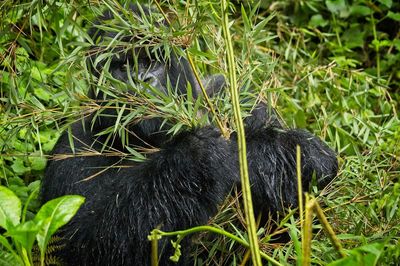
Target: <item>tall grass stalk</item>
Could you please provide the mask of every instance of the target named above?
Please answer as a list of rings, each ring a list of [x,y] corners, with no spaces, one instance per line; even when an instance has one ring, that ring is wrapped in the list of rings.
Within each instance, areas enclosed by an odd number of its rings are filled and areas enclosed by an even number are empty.
[[[236,72],[233,48],[228,24],[228,1],[221,1],[222,13],[222,23],[224,35],[228,65],[228,69],[229,81],[232,105],[233,105],[234,118],[237,129],[239,154],[240,172],[243,197],[245,214],[251,254],[253,265],[258,266],[262,265],[257,235],[256,224],[254,216],[248,170],[248,166],[246,154],[246,145],[243,122],[241,116],[237,83],[236,80]]]
[[[301,148],[298,144],[296,147],[296,169],[297,173],[298,189],[298,196],[299,214],[301,226],[301,231],[302,239],[305,239],[305,230],[303,212],[304,212],[303,197],[302,185],[301,166]],[[302,265],[303,260],[303,256],[300,256],[303,254],[298,254],[299,256],[299,260],[297,264],[298,265]],[[305,241],[303,241],[302,244],[302,250],[305,250],[304,245]]]

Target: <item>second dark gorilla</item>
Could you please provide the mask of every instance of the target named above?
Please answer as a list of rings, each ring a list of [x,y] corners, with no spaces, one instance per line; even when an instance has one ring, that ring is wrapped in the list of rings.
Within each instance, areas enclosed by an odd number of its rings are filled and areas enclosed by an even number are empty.
[[[91,149],[98,152],[98,156],[75,156],[64,160],[52,161],[48,165],[42,185],[42,196],[44,201],[68,194],[78,194],[86,197],[86,202],[71,222],[62,229],[60,234],[65,240],[65,247],[58,255],[68,265],[150,265],[150,242],[146,239],[151,230],[157,227],[165,231],[174,231],[204,224],[216,213],[218,207],[229,193],[233,186],[240,184],[237,162],[236,139],[234,135],[230,141],[222,138],[219,131],[212,127],[200,128],[181,133],[171,138],[165,134],[166,124],[161,132],[161,120],[155,118],[144,120],[130,126],[132,142],[136,145],[145,144],[159,146],[161,150],[149,156],[145,162],[137,163],[114,156],[102,155],[106,136],[96,135],[115,123],[116,112],[109,111],[108,116],[95,119],[94,127],[91,127],[92,117],[72,124],[75,154]],[[302,130],[284,130],[274,116],[268,115],[265,105],[259,105],[245,121],[249,167],[253,198],[256,212],[270,212],[297,205],[296,156],[296,145],[300,144],[302,151],[303,188],[308,191],[313,173],[321,188],[337,174],[337,161],[334,152],[316,137]],[[198,87],[186,59],[172,53],[169,62],[151,61],[147,53],[138,63],[147,67],[135,67],[130,52],[122,51],[108,69],[114,78],[127,82],[126,64],[137,71],[131,74],[141,82],[147,82],[164,93],[169,84],[184,96],[188,84],[194,89]],[[174,253],[167,238],[160,241],[160,265],[174,264],[167,258]],[[53,154],[72,154],[68,134],[64,132],[54,149]],[[182,256],[179,265],[187,265],[190,252],[189,239],[182,243]],[[220,78],[212,79],[207,90],[218,91],[223,83]],[[137,7],[132,7],[132,11],[139,20],[143,17]],[[124,147],[117,138],[109,149]],[[106,15],[101,21],[112,19],[112,15]],[[138,36],[128,37],[132,41],[137,40]],[[114,36],[103,32],[99,36]],[[96,69],[100,71],[103,65],[99,64]],[[145,8],[145,16],[150,12]]]

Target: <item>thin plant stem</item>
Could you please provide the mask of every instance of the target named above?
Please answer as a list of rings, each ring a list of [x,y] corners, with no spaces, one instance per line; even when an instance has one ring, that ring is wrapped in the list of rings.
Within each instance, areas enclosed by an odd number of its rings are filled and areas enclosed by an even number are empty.
[[[151,266],[158,266],[158,240],[156,237],[151,240]]]
[[[215,120],[216,120],[217,124],[221,131],[221,132],[225,139],[229,139],[229,132],[227,131],[218,117],[214,108],[207,94],[206,90],[203,85],[196,69],[192,59],[187,49],[186,51],[186,55],[191,67],[197,81],[200,87],[207,104],[211,111]]]
[[[313,211],[315,204],[315,199],[310,197],[307,193],[306,195],[305,212],[304,222],[304,226],[302,229],[303,233],[302,240],[302,264],[300,265],[306,266],[311,265],[311,251],[312,229]]]
[[[322,209],[319,204],[315,199],[314,202],[315,207],[314,208],[318,218],[320,221],[324,229],[327,233],[329,238],[333,245],[340,255],[341,257],[345,257],[346,255],[340,241],[337,237],[332,227],[329,223]]]
[[[319,204],[315,198],[306,194],[305,212],[303,233],[302,244],[302,261],[301,265],[307,266],[311,264],[311,251],[312,229],[312,223],[313,213],[316,213],[317,217],[319,220],[323,228],[327,233],[330,240],[336,250],[337,250],[341,257],[345,257],[346,254],[342,246],[340,241],[337,237],[332,227],[329,223],[322,209]]]
[[[243,123],[240,110],[240,105],[239,101],[238,88],[236,80],[236,72],[233,48],[228,23],[229,25],[228,16],[228,1],[224,0],[221,1],[222,13],[222,23],[226,48],[228,66],[229,82],[235,122],[237,130],[238,140],[239,156],[240,172],[245,214],[248,234],[253,265],[258,266],[262,265],[258,241],[252,201],[248,170],[248,166],[246,154],[246,143]]]
[[[371,18],[372,28],[374,38],[373,43],[375,49],[376,55],[376,65],[377,77],[379,81],[381,75],[380,74],[380,55],[379,51],[380,49],[380,45],[377,34],[376,27],[376,23],[373,14],[371,14]]]
[[[304,238],[305,230],[303,212],[304,211],[303,204],[303,197],[302,184],[301,165],[301,149],[299,145],[297,145],[296,148],[296,168],[297,172],[298,190],[298,196],[299,212],[301,228],[301,232],[302,238]],[[298,265],[302,265],[302,256],[299,257]]]
[[[169,232],[165,232],[158,229],[155,229],[151,232],[150,237],[152,241],[156,241],[162,237],[178,236],[178,241],[189,235],[195,233],[207,231],[219,234],[225,236],[246,247],[250,247],[249,243],[242,239],[222,229],[217,228],[212,226],[204,225],[206,226],[199,226],[191,228],[184,230]],[[283,265],[271,257],[264,253],[260,251],[260,256],[274,265],[279,266],[283,266]]]
[[[214,108],[211,102],[203,85],[197,71],[192,59],[187,49],[186,51],[186,55],[191,67],[197,81],[202,91],[202,92],[207,104],[211,111],[215,120],[216,120],[217,124],[221,131],[221,133],[225,139],[229,139],[229,132],[227,131],[218,117]],[[158,1],[155,1],[156,5],[158,9],[162,14],[164,18],[173,31],[175,31],[175,30],[171,25],[170,21],[166,15],[163,11]]]

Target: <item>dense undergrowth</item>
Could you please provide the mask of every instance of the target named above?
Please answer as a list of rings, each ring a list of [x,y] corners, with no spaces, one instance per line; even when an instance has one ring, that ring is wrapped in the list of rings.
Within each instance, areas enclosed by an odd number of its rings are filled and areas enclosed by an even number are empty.
[[[338,152],[341,167],[338,176],[322,191],[313,191],[347,253],[347,257],[341,260],[318,221],[314,222],[311,255],[313,265],[396,265],[400,259],[400,165],[400,124],[398,112],[400,97],[400,3],[389,0],[368,1],[364,0],[312,0],[308,1],[248,1],[231,3],[230,27],[236,62],[238,86],[242,88],[241,97],[249,99],[241,105],[245,115],[255,100],[265,101],[275,108],[289,127],[305,128],[319,136]],[[86,58],[90,45],[90,39],[86,32],[96,18],[104,9],[119,8],[115,2],[45,1],[5,1],[0,3],[0,184],[0,246],[0,265],[28,265],[40,255],[30,250],[35,241],[42,252],[46,249],[52,230],[44,232],[44,224],[62,226],[74,212],[64,214],[60,204],[41,208],[38,196],[41,177],[50,153],[60,134],[72,122],[98,109],[98,105],[86,97],[89,87],[94,85],[86,67]],[[162,44],[174,49],[185,48],[193,59],[199,74],[227,73],[226,51],[221,26],[221,9],[219,1],[158,1],[174,26],[160,33],[150,29],[146,34],[157,36]],[[274,221],[259,228],[260,249],[283,265],[294,265],[302,255],[299,219],[296,211],[287,211],[276,225]],[[200,244],[196,252],[202,254],[199,265],[243,265],[248,259],[248,250],[231,239],[202,232],[194,237]],[[171,134],[189,127],[216,122],[205,117],[198,118],[196,111],[203,102],[187,103],[166,95],[161,103],[153,99],[145,100],[156,106],[151,110],[140,110],[167,119],[175,124]],[[232,197],[222,206],[218,215],[211,220],[211,224],[246,240],[244,216],[237,198]],[[213,100],[219,118],[229,130],[234,130],[232,120],[232,106],[228,95]],[[290,241],[283,244],[275,235],[289,231]],[[133,150],[131,156],[134,160],[143,160],[145,156]],[[58,220],[48,220],[51,213],[59,213]],[[106,89],[110,80],[95,85]],[[41,257],[42,262],[51,262],[52,256]],[[78,198],[71,198],[75,202],[77,207],[82,201]]]

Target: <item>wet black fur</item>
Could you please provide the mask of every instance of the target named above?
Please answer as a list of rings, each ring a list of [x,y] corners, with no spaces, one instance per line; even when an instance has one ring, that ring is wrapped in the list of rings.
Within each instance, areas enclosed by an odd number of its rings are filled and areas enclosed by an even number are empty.
[[[218,130],[212,127],[200,128],[178,134],[170,139],[162,132],[155,135],[154,120],[142,120],[140,125],[130,129],[153,143],[160,143],[161,151],[150,155],[145,162],[139,163],[123,160],[119,157],[101,154],[104,138],[95,136],[111,121],[104,121],[91,130],[91,117],[73,124],[72,129],[76,154],[89,148],[98,152],[99,156],[77,156],[67,159],[50,161],[42,183],[42,197],[44,202],[66,194],[78,194],[86,197],[86,202],[69,224],[60,231],[65,240],[65,249],[58,255],[68,265],[150,265],[150,243],[146,237],[154,227],[168,232],[206,224],[210,217],[216,214],[217,208],[235,185],[240,186],[237,161],[237,143],[235,134],[230,140],[223,139]],[[296,143],[301,146],[302,156],[303,188],[308,191],[313,174],[319,187],[324,187],[337,173],[337,160],[334,152],[315,136],[305,131],[284,129],[274,114],[268,115],[268,108],[261,103],[245,121],[249,167],[255,211],[266,213],[297,205],[296,156]],[[173,62],[174,68],[167,71],[172,80],[183,73],[186,78],[179,83],[179,91],[184,94],[187,82],[194,82],[186,59],[180,58]],[[173,252],[168,238],[160,241],[161,265],[174,265],[168,258]],[[67,132],[63,133],[54,149],[53,154],[72,154]],[[182,255],[179,265],[189,265],[190,244],[188,239],[182,243]],[[212,86],[221,86],[220,81],[212,83],[210,91],[220,90]]]
[[[150,243],[146,237],[152,229],[159,227],[163,230],[170,231],[188,228],[197,225],[206,224],[209,218],[216,213],[217,207],[229,192],[237,174],[236,166],[231,157],[230,146],[215,129],[207,127],[188,132],[181,133],[162,146],[160,152],[153,154],[145,163],[119,162],[120,158],[103,156],[79,157],[58,161],[52,161],[48,166],[42,189],[44,201],[66,194],[79,194],[86,197],[86,202],[75,217],[62,231],[64,237],[68,239],[66,248],[60,256],[69,265],[149,265]],[[84,143],[91,145],[94,137],[92,132],[85,133],[80,123],[74,123],[72,133]],[[55,154],[71,153],[67,134],[63,134],[55,149]],[[169,265],[168,256],[173,255],[168,239],[160,242],[160,250],[166,247],[161,265]],[[81,181],[112,165],[116,166],[87,181]],[[184,241],[183,248],[185,256],[189,253],[188,246]],[[87,147],[75,142],[77,151]],[[99,151],[103,146],[96,143],[93,148]],[[184,257],[181,263],[186,262]]]
[[[308,191],[314,177],[318,188],[324,188],[336,175],[338,166],[335,152],[331,149],[317,137],[304,130],[296,129],[284,129],[272,110],[273,114],[269,115],[270,112],[266,106],[261,104],[252,112],[252,116],[245,119],[245,126],[249,174],[252,187],[253,202],[255,206],[256,211],[264,213],[280,211],[288,207],[297,207],[297,197],[296,150],[296,146],[299,145],[301,149],[301,159],[303,191]],[[234,146],[236,147],[236,136],[233,137]]]

